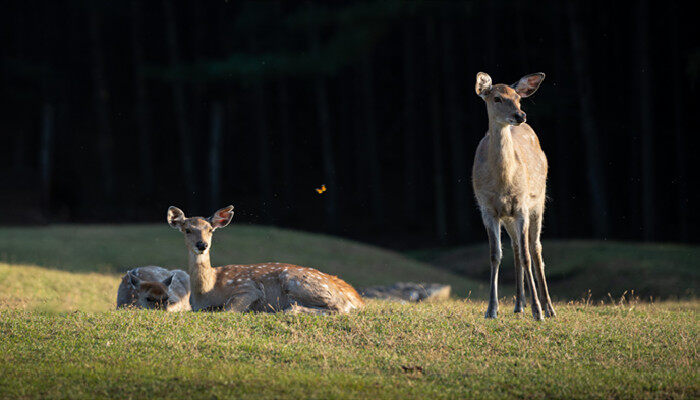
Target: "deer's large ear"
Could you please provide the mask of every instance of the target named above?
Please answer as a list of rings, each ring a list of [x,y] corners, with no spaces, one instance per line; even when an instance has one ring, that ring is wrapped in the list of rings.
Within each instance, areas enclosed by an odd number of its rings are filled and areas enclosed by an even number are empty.
[[[180,229],[186,218],[183,211],[176,207],[172,206],[168,208],[167,216],[167,220],[170,226],[176,229]]]
[[[135,288],[137,288],[141,282],[141,279],[133,273],[129,272],[128,275],[130,284]]]
[[[538,73],[530,74],[523,77],[517,82],[510,86],[523,98],[528,97],[535,93],[544,79],[546,74],[540,72]]]
[[[476,81],[475,88],[476,94],[483,98],[491,91],[492,85],[492,79],[487,73],[483,72],[478,72],[476,76]]]
[[[222,228],[228,225],[232,219],[234,214],[232,205],[230,205],[217,211],[208,219],[210,223],[214,229]]]
[[[170,276],[161,282],[167,287],[169,287],[171,285],[173,278],[174,275],[170,275]]]

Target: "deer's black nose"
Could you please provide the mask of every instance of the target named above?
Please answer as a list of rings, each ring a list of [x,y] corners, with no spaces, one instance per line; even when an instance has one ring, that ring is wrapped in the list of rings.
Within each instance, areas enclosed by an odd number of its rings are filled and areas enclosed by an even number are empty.
[[[198,241],[196,244],[197,249],[201,251],[203,251],[207,249],[207,244],[202,241]]]
[[[518,112],[514,114],[514,118],[517,123],[521,123],[525,122],[526,118],[526,114],[523,112]]]

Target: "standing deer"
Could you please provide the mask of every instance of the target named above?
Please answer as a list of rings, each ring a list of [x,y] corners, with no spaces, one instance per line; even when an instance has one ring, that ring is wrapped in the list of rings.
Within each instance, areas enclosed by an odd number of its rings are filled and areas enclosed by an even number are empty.
[[[498,84],[493,85],[491,77],[487,73],[479,72],[476,77],[476,93],[486,102],[490,128],[477,147],[473,168],[473,187],[489,239],[491,272],[489,303],[485,318],[496,318],[498,313],[498,296],[497,285],[499,268],[502,256],[501,241],[501,226],[505,227],[510,237],[514,253],[516,276],[515,313],[523,312],[524,294],[523,271],[531,294],[532,314],[535,320],[543,320],[540,299],[545,302],[545,316],[550,317],[556,316],[549,294],[545,276],[540,237],[546,195],[547,161],[534,130],[525,122],[526,114],[520,109],[520,99],[533,95],[545,77],[544,73],[528,74],[512,85]],[[532,260],[539,285],[539,298],[536,290],[531,267]]]
[[[209,254],[213,232],[228,225],[233,217],[233,205],[217,210],[210,218],[194,217],[187,218],[178,207],[169,207],[167,214],[167,221],[172,227],[181,231],[184,235],[189,255],[189,270],[191,281],[191,302],[193,310],[267,311],[272,312],[278,311],[301,312],[315,314],[327,314],[331,312],[348,312],[364,305],[363,300],[353,287],[337,277],[323,273],[315,269],[280,263],[268,263],[245,265],[228,265],[216,268],[211,267]]]

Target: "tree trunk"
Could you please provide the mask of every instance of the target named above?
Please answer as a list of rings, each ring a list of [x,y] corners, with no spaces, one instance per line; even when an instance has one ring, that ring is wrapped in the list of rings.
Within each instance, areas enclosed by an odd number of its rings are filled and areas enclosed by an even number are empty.
[[[465,158],[465,149],[463,140],[464,130],[460,116],[465,110],[459,108],[457,89],[457,78],[454,68],[452,37],[453,32],[451,22],[448,18],[444,18],[441,22],[442,65],[444,97],[450,142],[452,178],[457,234],[459,239],[464,240],[467,236],[469,229],[469,218],[467,212],[472,209],[468,205],[469,198],[468,194],[469,174]]]
[[[384,219],[384,213],[382,197],[383,190],[377,144],[377,134],[375,112],[375,100],[373,72],[371,62],[370,54],[365,53],[362,58],[361,63],[362,95],[363,110],[365,125],[365,129],[364,133],[370,183],[368,188],[370,199],[370,205],[375,222],[381,225]]]
[[[95,2],[90,2],[89,17],[92,66],[92,75],[94,95],[94,100],[97,116],[98,132],[97,139],[100,174],[99,179],[101,186],[102,193],[104,201],[110,201],[114,193],[115,181],[112,155],[112,137],[111,126],[109,118],[109,95],[104,72],[101,32],[100,31],[101,24],[99,11]]]
[[[555,71],[555,82],[551,83],[554,87],[554,95],[560,100],[555,102],[555,110],[556,116],[554,125],[555,129],[556,152],[554,156],[556,167],[550,169],[550,178],[556,189],[551,207],[552,211],[551,225],[554,235],[561,237],[566,237],[571,235],[572,230],[568,228],[568,223],[573,217],[569,200],[571,196],[569,184],[571,167],[569,161],[570,157],[574,152],[571,146],[571,138],[564,134],[568,129],[570,109],[570,103],[563,100],[568,97],[562,85],[564,76],[568,75],[565,54],[567,50],[567,39],[564,33],[566,28],[564,19],[566,16],[563,4],[556,3],[556,21],[553,25],[554,31],[552,35],[555,39],[556,53],[554,65]]]
[[[688,196],[686,163],[687,155],[687,147],[684,134],[683,123],[683,106],[684,102],[680,102],[673,107],[674,111],[673,119],[674,125],[676,174],[678,183],[676,196],[677,200],[678,218],[679,223],[678,228],[678,239],[686,243],[689,239],[688,208]],[[669,41],[671,49],[672,71],[671,71],[673,94],[673,98],[678,100],[683,98],[683,84],[681,81],[684,71],[680,61],[681,57],[679,49],[679,42],[681,38],[678,32],[678,26],[679,22],[678,17],[679,9],[678,2],[674,1],[668,9],[670,16],[668,26],[670,29],[670,36]]]
[[[272,223],[272,183],[270,163],[270,147],[269,130],[266,111],[265,91],[262,78],[253,78],[252,86],[253,92],[253,103],[256,123],[257,127],[258,149],[258,165],[260,189],[261,217],[266,224]],[[254,36],[249,36],[249,46],[252,52],[255,53],[259,50]]]
[[[223,119],[223,108],[219,102],[212,104],[210,123],[210,144],[209,159],[210,181],[210,209],[215,210],[221,207],[220,200],[220,187],[222,186],[221,173],[221,158],[222,140],[221,142]]]
[[[601,162],[599,155],[600,151],[597,121],[594,112],[591,75],[588,65],[588,52],[586,40],[581,25],[577,2],[568,2],[567,6],[573,63],[577,80],[578,96],[580,111],[579,119],[581,124],[581,130],[585,147],[586,169],[591,201],[590,209],[594,233],[599,238],[607,237],[609,231],[608,224],[608,207]]]
[[[291,204],[294,197],[294,144],[291,133],[291,120],[289,110],[290,105],[287,78],[280,76],[277,82],[277,87],[279,114],[279,129],[283,148],[282,155],[282,163],[283,187],[285,203]]]
[[[51,163],[52,159],[51,155],[54,130],[54,114],[53,105],[46,103],[42,108],[41,128],[39,161],[41,184],[41,201],[42,211],[44,215],[44,219],[48,220],[50,213],[51,185]]]
[[[332,232],[337,231],[337,217],[336,192],[337,188],[335,174],[335,170],[330,119],[330,113],[328,107],[328,97],[325,79],[321,72],[317,72],[314,78],[314,86],[316,101],[318,127],[321,137],[321,143],[323,172],[326,188],[324,205],[327,229]],[[320,64],[320,48],[318,28],[311,23],[309,26],[308,37],[311,54]],[[307,7],[312,8],[311,3]]]
[[[193,138],[196,138],[198,132],[205,132],[207,124],[207,110],[210,106],[204,101],[207,87],[205,82],[199,81],[192,84],[190,122],[189,128]],[[199,1],[194,1],[192,4],[192,56],[196,63],[204,62],[201,55],[201,48],[206,46],[204,28],[206,23],[203,9],[204,3]],[[196,153],[193,157],[193,161],[197,166],[198,162]],[[204,187],[201,192],[204,193]]]
[[[416,188],[417,184],[417,171],[416,148],[417,139],[416,118],[417,113],[416,106],[416,76],[414,66],[416,61],[414,56],[415,36],[411,27],[410,22],[404,22],[403,27],[403,58],[404,80],[404,101],[403,114],[404,136],[404,169],[405,173],[404,180],[404,218],[409,223],[415,222],[418,214],[418,197]]]
[[[649,37],[648,33],[649,7],[649,0],[641,0],[636,7],[636,46],[635,50],[636,56],[636,64],[639,73],[636,85],[639,90],[639,108],[638,119],[640,123],[641,141],[642,195],[643,234],[646,241],[653,240],[655,231],[654,210],[653,172],[652,97],[651,89],[652,85],[649,55]]]
[[[281,74],[276,79],[278,115],[278,131],[282,146],[282,172],[283,210],[285,217],[289,218],[293,215],[294,211],[293,205],[295,204],[295,161],[294,157],[295,153],[294,141],[292,135],[292,123],[290,113],[289,84],[287,75]],[[284,21],[283,8],[283,4],[281,0],[277,0],[274,4],[275,16],[279,21]],[[278,34],[276,36],[276,51],[285,52],[285,36]]]
[[[353,108],[352,112],[356,115],[352,120],[352,124],[354,144],[353,149],[355,154],[354,173],[355,196],[358,202],[363,208],[367,206],[369,196],[368,169],[369,164],[366,150],[365,137],[365,129],[364,122],[360,116],[361,110],[362,95],[359,82],[360,76],[356,68],[349,79],[351,82],[351,89],[349,92],[352,97],[353,104]]]
[[[186,116],[186,110],[183,83],[177,79],[172,82],[173,101],[174,105],[176,128],[178,135],[181,152],[181,162],[184,184],[187,195],[188,208],[195,208],[195,203],[196,185],[195,185],[192,155],[196,150],[191,147],[190,140],[190,136]],[[175,15],[171,0],[163,0],[164,14],[166,22],[166,37],[170,64],[173,68],[180,64]]]
[[[131,4],[132,42],[135,92],[136,96],[134,104],[138,132],[139,158],[139,165],[140,191],[143,197],[149,198],[153,192],[154,179],[153,176],[153,167],[151,153],[151,117],[146,88],[146,84],[143,67],[144,67],[143,49],[142,40],[142,12],[141,1],[137,0],[132,0]]]
[[[436,40],[436,32],[435,23],[432,17],[429,17],[426,26],[426,39],[428,47],[428,51],[427,60],[428,64],[431,119],[431,135],[433,139],[433,161],[434,183],[435,225],[436,235],[439,241],[443,243],[446,241],[447,233],[445,194],[443,172],[442,140],[441,137],[441,117],[439,97],[439,82],[437,61]]]

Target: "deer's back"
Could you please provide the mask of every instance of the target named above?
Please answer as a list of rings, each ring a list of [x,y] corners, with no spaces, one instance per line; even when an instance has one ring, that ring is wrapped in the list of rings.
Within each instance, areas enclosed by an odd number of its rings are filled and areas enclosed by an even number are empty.
[[[261,311],[283,310],[294,304],[298,304],[308,307],[322,308],[340,312],[346,312],[352,309],[361,307],[364,303],[361,297],[353,287],[338,277],[321,272],[315,269],[282,263],[263,263],[247,265],[230,265],[218,268],[217,284],[227,296],[237,296],[248,290],[257,290],[261,293],[262,298],[250,307],[254,310]]]

